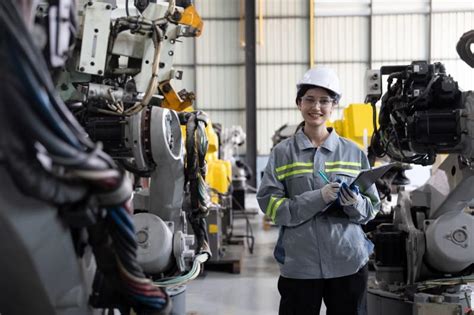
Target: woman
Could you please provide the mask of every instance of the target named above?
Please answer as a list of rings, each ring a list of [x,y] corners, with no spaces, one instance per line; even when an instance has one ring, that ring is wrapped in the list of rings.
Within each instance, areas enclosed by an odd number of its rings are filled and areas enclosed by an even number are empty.
[[[260,207],[280,228],[279,237],[275,248],[274,255],[280,266],[281,274],[277,285],[281,296],[279,314],[284,315],[319,314],[322,299],[327,307],[327,314],[366,314],[367,264],[373,245],[365,236],[360,225],[365,224],[376,216],[380,200],[374,185],[366,191],[359,193],[357,189],[351,190],[348,186],[362,169],[370,168],[366,155],[353,142],[341,137],[331,128],[326,128],[325,124],[341,96],[338,77],[332,69],[324,67],[317,67],[307,71],[303,78],[297,86],[296,104],[304,120],[302,127],[295,135],[279,143],[271,152],[257,196]]]

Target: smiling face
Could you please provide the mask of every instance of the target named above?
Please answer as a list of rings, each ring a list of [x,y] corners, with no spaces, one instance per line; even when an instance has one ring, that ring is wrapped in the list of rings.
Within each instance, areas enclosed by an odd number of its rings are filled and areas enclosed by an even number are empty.
[[[324,126],[326,121],[330,118],[333,108],[334,101],[333,100],[325,89],[317,87],[315,87],[306,91],[304,95],[300,100],[298,104],[298,108],[301,113],[306,125],[310,127],[317,127]]]

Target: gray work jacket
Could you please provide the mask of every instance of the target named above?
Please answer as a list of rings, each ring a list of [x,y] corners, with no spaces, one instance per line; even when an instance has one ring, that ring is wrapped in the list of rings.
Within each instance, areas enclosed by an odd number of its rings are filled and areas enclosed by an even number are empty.
[[[278,240],[273,254],[279,263],[282,276],[290,278],[307,279],[334,278],[353,274],[366,264],[373,249],[373,245],[366,237],[361,227],[376,216],[380,201],[375,185],[362,193],[362,199],[355,206],[333,207],[329,210],[321,195],[321,188],[326,184],[319,174],[318,170],[323,170],[331,181],[352,182],[361,170],[370,168],[366,155],[352,142],[337,135],[336,131],[329,128],[330,135],[318,150],[312,144],[308,137],[300,130],[293,136],[276,145],[270,155],[257,195],[257,199],[260,207],[280,229]]]

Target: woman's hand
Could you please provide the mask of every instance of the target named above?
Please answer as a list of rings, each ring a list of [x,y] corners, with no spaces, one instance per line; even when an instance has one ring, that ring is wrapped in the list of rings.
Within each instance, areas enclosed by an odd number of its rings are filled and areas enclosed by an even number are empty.
[[[361,198],[360,193],[359,195],[358,189],[351,190],[347,184],[343,184],[340,189],[340,202],[342,206],[355,206]]]
[[[327,184],[321,188],[321,194],[323,199],[327,204],[336,200],[337,199],[340,188],[340,184],[336,182],[332,182]]]

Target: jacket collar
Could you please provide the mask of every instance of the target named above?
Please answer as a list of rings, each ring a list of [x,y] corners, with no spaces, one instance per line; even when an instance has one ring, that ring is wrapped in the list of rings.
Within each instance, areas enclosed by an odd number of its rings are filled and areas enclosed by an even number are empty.
[[[300,150],[313,149],[314,147],[310,140],[303,131],[303,127],[301,129],[297,131],[295,135],[296,143],[298,147]],[[320,146],[332,152],[336,149],[338,143],[339,137],[339,136],[336,132],[332,127],[328,127],[330,128],[327,128],[330,134],[323,144]]]

